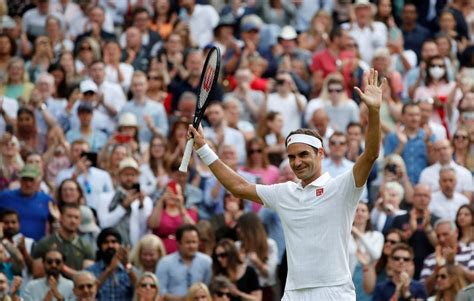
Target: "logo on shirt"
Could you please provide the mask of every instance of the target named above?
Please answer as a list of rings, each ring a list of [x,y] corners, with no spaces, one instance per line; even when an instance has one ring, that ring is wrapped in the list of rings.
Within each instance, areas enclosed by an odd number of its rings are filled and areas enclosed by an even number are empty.
[[[324,189],[322,188],[317,188],[316,191],[316,196],[318,197],[322,195],[323,195]]]

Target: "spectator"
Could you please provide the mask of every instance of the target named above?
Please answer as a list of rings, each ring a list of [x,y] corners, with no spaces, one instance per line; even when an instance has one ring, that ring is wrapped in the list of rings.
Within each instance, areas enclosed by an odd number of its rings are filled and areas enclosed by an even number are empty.
[[[458,239],[461,246],[465,245],[473,247],[474,243],[474,238],[473,234],[474,228],[474,209],[467,204],[463,205],[458,209],[455,222],[457,227],[458,233]]]
[[[100,233],[97,240],[98,251],[96,257],[96,263],[87,268],[97,279],[98,291],[97,296],[97,300],[101,301],[110,300],[130,300],[133,294],[134,284],[136,281],[136,276],[132,266],[128,260],[128,249],[122,245],[122,239],[118,231],[112,228],[105,228]]]
[[[96,218],[93,211],[88,207],[84,205],[80,205],[81,217],[81,223],[79,227],[79,237],[89,246],[93,247],[94,254],[97,250],[96,242],[98,236],[100,232],[100,228],[97,224]]]
[[[439,174],[439,182],[440,190],[432,194],[432,200],[430,204],[430,209],[433,213],[441,218],[447,219],[453,221],[455,221],[457,211],[461,206],[465,204],[469,204],[469,199],[464,195],[455,191],[455,187],[457,182],[457,176],[455,170],[449,166],[445,166],[440,169]]]
[[[150,272],[146,272],[138,279],[133,300],[134,301],[158,301],[160,296],[159,291],[159,285],[158,280],[154,273]]]
[[[219,17],[216,11],[213,7],[209,5],[205,5],[197,4],[195,0],[188,0],[186,1],[181,1],[180,3],[181,9],[179,13],[179,16],[181,20],[185,21],[190,30],[192,41],[196,44],[201,48],[203,48],[211,42],[212,42],[213,33],[213,29],[218,25]]]
[[[138,121],[140,142],[141,143],[149,142],[153,135],[158,133],[165,136],[168,134],[168,122],[165,110],[162,104],[152,100],[147,97],[146,94],[148,83],[146,74],[142,72],[138,71],[133,74],[131,86],[132,100],[123,107],[121,114],[128,112],[132,113],[136,116]]]
[[[433,227],[438,218],[431,213],[429,209],[429,205],[431,198],[431,191],[428,185],[423,184],[419,184],[414,187],[413,207],[408,213],[394,218],[392,225],[393,228],[398,229],[402,232],[402,240],[405,241],[413,248],[415,269],[414,274],[414,279],[419,279],[423,264],[424,259],[433,252],[436,244],[436,236],[434,232]]]
[[[208,288],[205,283],[199,282],[194,284],[188,289],[188,292],[186,296],[186,301],[198,300],[207,301],[212,301],[210,293]]]
[[[15,40],[5,33],[1,33],[0,36],[0,41],[2,46],[0,49],[0,64],[1,68],[0,75],[0,79],[3,83],[6,79],[7,75],[7,67],[11,60],[16,55],[17,51],[17,46]]]
[[[13,98],[19,102],[23,102],[27,103],[29,99],[34,86],[25,76],[25,68],[23,59],[14,57],[9,60],[8,64],[5,69],[7,72],[7,78],[5,82],[0,86],[0,93],[7,97]]]
[[[463,273],[462,269],[458,266],[452,265],[444,265],[436,269],[435,273],[437,292],[432,297],[428,298],[428,301],[433,301],[437,299],[448,300],[454,300],[456,297],[458,292],[465,286],[465,282]]]
[[[65,28],[64,19],[54,15],[49,14],[46,19],[44,24],[47,36],[49,37],[54,54],[55,61],[59,58],[61,51],[65,50],[68,51],[73,51],[74,45],[69,39],[65,37]]]
[[[224,276],[217,276],[212,279],[212,280],[209,286],[210,293],[213,301],[229,301],[231,298],[231,290],[233,286],[230,280]]]
[[[53,247],[64,256],[64,260],[61,271],[68,277],[72,277],[76,272],[88,267],[94,263],[94,255],[91,247],[78,235],[81,217],[80,206],[69,204],[61,206],[59,222],[60,226],[57,232],[44,238],[35,244],[30,255],[34,258],[37,259],[43,258],[49,249]]]
[[[347,137],[343,133],[339,131],[335,131],[329,139],[329,156],[323,159],[322,164],[322,168],[327,172],[333,177],[335,177],[351,169],[354,163],[345,158],[345,154],[347,150]]]
[[[401,215],[406,214],[406,211],[400,209],[400,204],[403,199],[404,195],[404,189],[399,183],[395,182],[385,182],[381,188],[381,197],[377,200],[373,209],[371,213],[371,220],[373,225],[376,230],[386,234],[389,229],[391,229],[393,221],[395,217]]]
[[[226,192],[224,196],[224,212],[220,214],[214,214],[211,219],[211,221],[215,234],[217,243],[222,239],[227,238],[234,241],[238,240],[236,228],[238,219],[244,214],[244,200],[236,197],[227,192]]]
[[[78,301],[95,301],[97,293],[97,280],[95,276],[91,272],[85,271],[80,271],[74,275],[73,279],[74,285],[73,289],[74,295]]]
[[[124,91],[128,91],[130,87],[132,76],[134,69],[130,64],[121,61],[121,56],[122,56],[120,44],[114,40],[110,40],[105,43],[104,48],[104,61],[105,65],[106,81],[118,84],[122,87]]]
[[[265,184],[269,185],[277,183],[278,178],[279,174],[278,168],[270,164],[269,161],[268,154],[264,146],[264,142],[259,138],[254,138],[249,140],[246,144],[246,148],[247,158],[246,163],[242,170],[254,174],[257,178],[258,183]]]
[[[244,263],[239,254],[234,242],[228,239],[224,239],[218,242],[214,250],[212,268],[214,276],[224,276],[233,279],[232,282],[234,288],[231,292],[233,298],[237,298],[255,300],[261,300],[262,296],[262,291],[259,284],[258,276],[254,268],[251,267]]]
[[[378,285],[375,289],[373,297],[373,301],[394,299],[393,300],[416,298],[422,298],[426,299],[428,296],[422,283],[411,279],[410,272],[410,267],[413,263],[413,250],[408,245],[401,243],[393,247],[391,255],[391,260],[393,260],[393,274],[392,278]]]
[[[165,156],[168,150],[168,146],[167,139],[162,135],[158,133],[152,137],[148,146],[148,162],[143,163],[140,167],[141,180],[140,180],[141,186],[145,194],[155,196],[165,188],[165,186],[169,181],[169,176],[165,164]]]
[[[130,64],[135,70],[145,72],[149,64],[149,56],[142,44],[142,32],[136,27],[130,27],[126,29],[125,35],[125,39],[126,43],[122,52],[122,56],[127,64]]]
[[[44,27],[46,19],[50,11],[50,0],[39,0],[36,7],[29,10],[23,15],[22,20],[22,27],[24,31],[27,35],[30,40],[34,40],[36,37],[47,34]]]
[[[434,150],[437,154],[438,159],[436,163],[424,169],[420,176],[420,183],[425,183],[429,185],[434,193],[440,190],[440,170],[444,167],[450,167],[455,171],[456,183],[455,192],[464,194],[469,199],[471,199],[473,192],[473,182],[472,173],[464,167],[457,164],[453,159],[453,148],[449,141],[449,140],[444,139],[434,142]]]
[[[267,153],[268,157],[269,163],[278,167],[286,156],[285,141],[282,133],[283,123],[283,118],[281,114],[277,112],[273,111],[266,112],[265,118],[261,118],[257,130],[257,136],[264,141],[264,148]]]
[[[402,122],[404,127],[403,129],[399,127],[395,132],[392,132],[385,137],[384,142],[384,153],[387,155],[394,153],[401,155],[405,162],[406,163],[408,176],[412,184],[415,184],[419,182],[419,178],[422,170],[429,165],[430,159],[428,156],[429,152],[429,148],[434,140],[434,137],[425,132],[420,126],[420,109],[418,105],[413,103],[408,103],[403,106],[402,113]]]
[[[185,296],[189,287],[197,282],[210,283],[212,273],[211,269],[212,259],[207,255],[198,252],[199,237],[197,228],[193,225],[182,225],[176,232],[176,240],[178,243],[178,251],[163,257],[158,264],[156,273],[161,284],[161,289],[160,293],[164,300],[169,300]]]
[[[330,154],[329,141],[330,137],[334,134],[334,130],[330,124],[330,119],[326,111],[322,106],[318,108],[313,111],[311,107],[312,105],[319,106],[319,102],[316,98],[316,100],[311,100],[307,108],[307,113],[311,111],[312,115],[308,121],[308,127],[315,128],[322,137],[323,141],[323,147],[326,154]]]
[[[435,290],[436,274],[435,272],[437,268],[446,264],[457,264],[461,269],[465,278],[470,282],[474,277],[474,271],[472,271],[472,264],[474,260],[474,256],[470,247],[470,246],[461,247],[457,239],[458,235],[455,223],[453,221],[445,219],[441,219],[436,222],[434,229],[437,237],[436,251],[425,258],[423,269],[421,273],[421,278],[424,282],[428,293],[434,294]]]
[[[8,189],[10,184],[18,180],[19,178],[19,173],[23,167],[24,163],[21,157],[20,152],[20,143],[16,137],[9,133],[4,133],[1,138],[0,149],[1,149],[0,156],[0,168],[1,172],[0,179],[0,190]]]
[[[453,160],[458,164],[466,168],[472,172],[474,171],[474,156],[470,150],[471,150],[473,143],[469,135],[467,128],[463,127],[458,127],[453,136],[451,144],[453,149]]]
[[[402,10],[401,21],[401,29],[403,33],[404,47],[406,49],[413,50],[417,55],[420,59],[421,53],[422,45],[430,36],[430,31],[418,23],[418,13],[415,4],[409,3],[405,3]]]
[[[154,234],[145,234],[138,242],[132,250],[131,253],[131,262],[137,270],[137,274],[144,274],[147,272],[155,273],[159,260],[164,257],[166,253],[162,240]]]
[[[56,186],[65,179],[71,178],[75,180],[80,184],[86,200],[86,204],[93,209],[96,209],[100,202],[100,193],[112,192],[113,188],[112,179],[108,173],[92,165],[94,163],[89,160],[86,155],[89,150],[89,146],[87,142],[83,140],[76,140],[71,144],[70,159],[72,165],[70,168],[62,170],[58,175],[56,179]]]
[[[110,24],[110,20],[107,20],[107,15],[104,8],[98,5],[92,6],[88,5],[86,14],[88,15],[83,18],[77,19],[72,29],[71,27],[70,29],[76,37],[76,41],[80,41],[84,38],[88,37],[92,37],[97,40],[101,44],[108,40],[114,39],[116,37],[113,33],[113,25]]]
[[[152,211],[153,204],[152,200],[141,191],[139,183],[139,176],[140,172],[138,164],[133,158],[127,157],[120,162],[118,172],[119,183],[114,192],[101,196],[101,200],[97,208],[100,224],[102,228],[112,227],[119,232],[124,245],[130,245],[134,246],[146,232],[146,222]]]
[[[10,287],[9,282],[5,274],[0,272],[0,294],[2,295],[4,300],[18,301],[23,300],[17,295],[20,285],[21,287],[22,279],[19,277],[15,277],[13,282],[12,283]]]
[[[155,44],[161,41],[161,37],[156,31],[151,29],[151,16],[150,12],[147,8],[138,6],[133,10],[132,15],[132,26],[136,27],[140,31],[142,40],[141,44],[149,56],[150,52]]]
[[[223,106],[226,122],[227,120],[227,125],[231,128],[238,130],[244,135],[245,140],[251,139],[255,137],[255,130],[253,124],[240,118],[241,113],[240,104],[239,100],[235,98],[231,98],[227,97],[223,102]]]
[[[158,32],[159,36],[165,41],[169,36],[171,34],[173,25],[177,18],[177,15],[172,6],[169,0],[159,0],[155,2],[154,11],[154,18],[152,22],[151,28]]]
[[[73,297],[73,287],[74,285],[72,281],[65,278],[60,274],[63,268],[64,260],[64,255],[58,250],[53,249],[46,252],[43,257],[43,263],[45,271],[45,277],[33,280],[28,283],[22,293],[23,300],[28,301],[33,301],[39,298],[49,300],[67,300]]]
[[[468,301],[474,294],[474,284],[472,284],[465,287],[461,290],[459,292],[456,298],[456,301]]]
[[[100,46],[98,42],[95,38],[91,37],[85,37],[79,40],[77,44],[74,52],[75,56],[74,66],[77,73],[82,75],[87,73],[87,67],[93,62],[101,59],[101,50]]]
[[[40,171],[36,166],[30,165],[25,165],[19,174],[20,180],[20,188],[13,190],[6,190],[0,193],[0,209],[11,209],[17,211],[20,219],[22,222],[20,233],[37,241],[44,237],[47,231],[47,222],[50,215],[50,208],[52,204],[52,197],[40,191],[39,192],[40,178]]]
[[[421,116],[421,126],[427,133],[432,132],[435,137],[435,141],[441,140],[443,139],[447,139],[447,133],[445,127],[438,122],[434,122],[432,119],[433,114],[437,114],[434,111],[435,106],[433,98],[424,98],[418,100],[418,104],[420,108]]]
[[[333,20],[329,10],[320,10],[314,12],[311,17],[307,30],[303,31],[298,30],[298,24],[295,29],[301,33],[298,37],[298,42],[301,48],[306,49],[313,53],[316,53],[320,51],[325,49],[329,43],[329,34],[333,28]],[[299,12],[304,9],[304,5],[298,7]],[[311,5],[309,1],[303,1],[303,3],[307,5]],[[330,3],[326,3],[326,5],[333,5]],[[304,14],[308,14],[307,10]]]

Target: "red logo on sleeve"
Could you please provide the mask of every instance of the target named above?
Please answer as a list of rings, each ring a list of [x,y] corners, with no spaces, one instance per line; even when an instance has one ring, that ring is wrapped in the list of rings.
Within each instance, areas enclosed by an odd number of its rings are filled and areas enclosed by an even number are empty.
[[[322,188],[317,188],[316,191],[316,196],[318,196],[318,197],[322,195],[323,195],[324,189]]]

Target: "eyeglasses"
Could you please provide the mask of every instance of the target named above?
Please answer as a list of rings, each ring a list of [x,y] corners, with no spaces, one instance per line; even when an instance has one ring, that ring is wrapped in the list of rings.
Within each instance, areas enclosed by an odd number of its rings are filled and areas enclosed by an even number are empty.
[[[406,262],[410,262],[412,260],[411,257],[396,256],[392,256],[392,259],[397,262],[402,260],[402,261]]]
[[[392,240],[388,240],[388,239],[384,242],[387,243],[392,244],[396,244],[400,242],[398,241]]]
[[[58,259],[46,259],[46,263],[50,265],[54,264],[58,265],[62,264],[62,260]]]
[[[469,137],[466,135],[461,135],[457,134],[452,137],[455,139],[465,140]]]
[[[91,47],[83,46],[84,47],[80,47],[79,50],[82,51],[90,51],[93,49]]]
[[[347,143],[344,141],[330,141],[330,145],[334,145],[336,146],[340,145],[344,145]]]
[[[249,154],[257,153],[261,153],[262,151],[262,149],[251,149],[250,151],[249,149]]]
[[[440,279],[444,280],[448,278],[448,275],[446,274],[437,274],[436,277],[436,279]]]
[[[142,288],[156,288],[156,284],[152,283],[141,283],[140,286]]]
[[[229,292],[217,291],[215,294],[219,297],[225,297],[223,296],[230,297],[230,293]]]
[[[344,90],[342,89],[328,89],[328,92],[331,93],[340,93]]]
[[[86,288],[91,289],[93,288],[94,284],[92,283],[85,283],[87,284],[82,284],[75,286],[80,290],[82,290]]]
[[[227,258],[228,254],[225,252],[221,253],[216,253],[216,257],[221,258]]]

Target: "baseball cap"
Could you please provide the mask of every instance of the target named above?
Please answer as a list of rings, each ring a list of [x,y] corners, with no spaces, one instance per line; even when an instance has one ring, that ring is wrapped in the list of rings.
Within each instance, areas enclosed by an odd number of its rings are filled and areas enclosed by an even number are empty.
[[[97,85],[91,80],[90,80],[86,79],[88,80],[83,80],[80,84],[80,92],[83,93],[91,91],[92,92],[97,93],[98,89]]]
[[[26,178],[37,179],[41,174],[39,169],[37,166],[30,164],[26,164],[22,169],[19,174],[20,178]]]
[[[120,172],[126,168],[130,168],[134,169],[138,172],[140,171],[139,168],[138,164],[135,159],[134,159],[131,157],[127,157],[120,161],[119,166],[119,172]]]
[[[241,31],[246,32],[254,30],[260,30],[262,26],[263,22],[260,17],[259,17],[256,15],[247,15],[242,19],[240,27]]]

